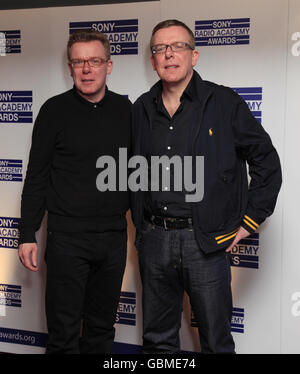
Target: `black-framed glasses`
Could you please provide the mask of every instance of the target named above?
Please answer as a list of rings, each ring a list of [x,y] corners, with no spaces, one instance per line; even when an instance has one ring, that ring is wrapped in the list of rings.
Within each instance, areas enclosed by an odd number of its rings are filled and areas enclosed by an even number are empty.
[[[92,57],[88,59],[74,59],[70,61],[71,66],[75,69],[79,68],[83,68],[84,65],[86,61],[90,67],[100,67],[105,64],[108,60],[109,59],[104,59],[100,57]]]
[[[175,43],[167,44],[158,44],[151,47],[152,54],[158,54],[165,53],[168,48],[170,47],[171,51],[175,52],[179,52],[184,51],[187,49],[189,49],[193,50],[193,47],[189,44],[185,42],[173,42]]]

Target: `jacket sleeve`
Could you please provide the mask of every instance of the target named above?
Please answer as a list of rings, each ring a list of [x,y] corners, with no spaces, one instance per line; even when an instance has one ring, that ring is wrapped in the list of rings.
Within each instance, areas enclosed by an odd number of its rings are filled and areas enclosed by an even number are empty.
[[[248,188],[248,202],[245,214],[241,224],[247,231],[253,233],[266,218],[272,214],[275,208],[277,197],[281,186],[282,180],[280,161],[276,151],[269,136],[260,123],[255,119],[247,105],[243,99],[240,98],[234,112],[233,119],[233,128],[235,144],[238,154],[245,159],[248,165],[250,180]]]
[[[22,193],[21,204],[21,217],[19,225],[19,229],[20,235],[19,240],[19,244],[23,243],[36,242],[35,233],[40,227],[46,208],[46,194],[49,182],[50,171],[52,155],[55,144],[55,133],[51,123],[49,110],[45,103],[41,108],[34,125],[32,136],[32,141],[26,175]]]

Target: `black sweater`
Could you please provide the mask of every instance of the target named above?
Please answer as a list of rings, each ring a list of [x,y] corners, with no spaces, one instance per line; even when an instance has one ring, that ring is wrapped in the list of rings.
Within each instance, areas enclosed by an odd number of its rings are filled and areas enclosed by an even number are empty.
[[[35,123],[32,136],[32,143],[26,177],[22,195],[19,243],[35,242],[35,233],[39,228],[46,209],[48,213],[48,231],[77,232],[100,232],[109,229],[118,229],[125,224],[124,216],[129,206],[128,192],[109,191],[101,192],[96,188],[96,178],[101,170],[96,168],[96,161],[100,156],[107,155],[114,157],[118,168],[119,148],[129,148],[130,138],[131,102],[122,96],[107,90],[103,99],[97,104],[86,101],[73,89],[49,99],[41,108]]]

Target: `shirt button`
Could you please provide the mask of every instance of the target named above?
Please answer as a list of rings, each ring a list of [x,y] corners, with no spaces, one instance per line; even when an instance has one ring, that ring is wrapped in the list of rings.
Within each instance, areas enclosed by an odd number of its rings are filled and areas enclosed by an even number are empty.
[[[171,146],[168,146],[167,149],[170,150],[171,150]]]
[[[170,126],[169,129],[172,130],[173,130],[173,126]]]
[[[167,211],[168,208],[166,206],[163,208],[165,212],[166,211]]]
[[[97,104],[96,105],[95,103],[94,108],[97,108]]]

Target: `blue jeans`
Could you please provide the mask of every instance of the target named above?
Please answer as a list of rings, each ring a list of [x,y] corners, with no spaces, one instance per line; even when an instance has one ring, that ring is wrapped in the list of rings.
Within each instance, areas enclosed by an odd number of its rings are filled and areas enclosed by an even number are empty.
[[[232,300],[231,285],[231,273],[229,259],[225,251],[221,251],[206,255],[199,247],[195,239],[194,231],[190,229],[174,230],[166,230],[161,227],[148,224],[137,237],[136,245],[139,255],[139,263],[143,289],[142,293],[143,299],[143,353],[176,353],[180,352],[179,330],[181,326],[181,318],[183,307],[183,294],[185,290],[189,296],[191,305],[197,323],[202,353],[234,353],[234,343],[231,333]]]

